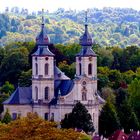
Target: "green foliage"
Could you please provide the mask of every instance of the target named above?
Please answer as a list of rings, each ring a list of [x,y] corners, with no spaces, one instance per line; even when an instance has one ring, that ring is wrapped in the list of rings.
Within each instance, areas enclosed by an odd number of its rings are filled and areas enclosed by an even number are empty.
[[[106,104],[103,106],[101,113],[99,117],[99,131],[100,135],[102,135],[106,137],[110,136],[112,133],[118,129],[120,129],[120,124],[119,119],[117,115],[117,113],[115,107],[110,101],[111,100],[107,100]]]
[[[2,124],[3,123],[7,124],[11,122],[12,120],[11,116],[8,110],[9,109],[7,109],[2,120]]]
[[[113,103],[115,103],[115,95],[113,89],[112,89],[109,87],[104,87],[103,89],[102,87],[101,93],[101,97],[106,100],[109,99],[111,99],[109,100]]]
[[[32,74],[32,70],[31,69],[26,72],[23,71],[20,76],[19,79],[19,86],[22,87],[27,87],[31,86],[32,82],[31,80]]]
[[[88,112],[88,111],[85,107],[84,105],[79,102],[74,106],[74,107],[71,113],[65,115],[65,117],[61,122],[61,127],[64,128],[76,128],[84,130],[85,132],[89,132],[94,131],[94,129],[92,121],[91,116]]]
[[[0,114],[4,111],[3,106],[3,102],[8,99],[8,97],[11,95],[7,94],[0,94]]]
[[[102,46],[113,46],[118,45],[123,48],[129,45],[138,44],[140,40],[139,37],[140,33],[139,32],[139,23],[138,19],[139,15],[139,11],[134,10],[125,8],[126,9],[114,8],[105,8],[101,9],[89,9],[89,17],[88,23],[89,21],[89,29],[91,33],[92,33],[94,37],[94,41]],[[8,44],[12,41],[13,42],[24,41],[22,42],[29,41],[33,41],[40,29],[41,15],[41,11],[38,11],[38,15],[35,11],[31,14],[28,14],[28,10],[23,8],[20,11],[18,7],[12,8],[11,12],[5,12],[4,14],[0,14],[0,39],[1,37],[0,46]],[[83,32],[84,16],[84,11],[75,12],[74,10],[60,10],[61,8],[56,11],[51,13],[46,11],[45,16],[46,19],[45,22],[48,32],[52,42],[57,43],[62,43],[66,44],[71,43],[78,42],[79,38]],[[106,63],[103,65],[110,65],[111,60],[106,54],[103,60]]]
[[[0,92],[3,94],[9,94],[10,95],[14,90],[14,85],[10,84],[7,80],[4,85],[0,88]]]
[[[134,111],[132,107],[126,99],[118,108],[118,114],[120,119],[121,125],[122,128],[124,129],[126,133],[130,133],[130,128],[132,131],[132,129],[136,131],[140,129],[140,127],[138,119],[135,112]]]
[[[62,61],[64,62],[60,62],[58,66],[66,75],[72,79],[74,78],[75,72],[75,63],[74,63],[70,65],[68,65],[66,61]]]
[[[134,110],[138,116],[139,119],[140,117],[140,111],[139,113],[140,105],[140,80],[136,78],[135,78],[128,87],[128,91],[130,95],[129,102],[132,106],[134,109]],[[139,120],[140,122],[140,119]]]
[[[119,108],[127,98],[128,94],[126,89],[120,88],[116,91],[116,106],[119,110]]]
[[[22,70],[26,70],[27,69],[29,65],[28,64],[28,54],[29,54],[27,49],[23,47],[20,48],[8,50],[7,54],[3,59],[1,63],[0,70],[0,81],[5,82],[3,81],[8,81],[15,84],[16,83],[17,83],[19,76],[20,75]]]

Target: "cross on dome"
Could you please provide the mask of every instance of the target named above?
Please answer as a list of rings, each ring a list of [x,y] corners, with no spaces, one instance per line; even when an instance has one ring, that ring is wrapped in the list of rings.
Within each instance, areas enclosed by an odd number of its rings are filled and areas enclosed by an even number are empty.
[[[87,10],[85,13],[85,30],[84,34],[80,37],[80,45],[83,46],[92,46],[93,43],[92,38],[88,31],[88,23]]]
[[[49,45],[50,44],[50,40],[47,34],[47,31],[45,27],[44,16],[44,9],[42,9],[42,18],[41,31],[37,37],[36,38],[36,44],[39,45]]]

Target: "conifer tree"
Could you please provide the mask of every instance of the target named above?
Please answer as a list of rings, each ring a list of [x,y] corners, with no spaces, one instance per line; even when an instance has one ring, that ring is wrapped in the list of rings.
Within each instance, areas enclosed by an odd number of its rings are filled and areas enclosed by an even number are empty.
[[[6,123],[7,124],[12,121],[12,119],[8,109],[7,109],[2,120],[2,123]]]
[[[117,113],[115,107],[111,102],[112,101],[108,100],[107,101],[103,108],[102,109],[101,113],[99,117],[99,131],[100,135],[104,135],[102,136],[107,137],[109,136],[115,131],[120,128],[120,124],[119,119],[117,115]]]
[[[79,102],[74,106],[74,107],[71,113],[65,115],[65,117],[61,122],[61,127],[64,128],[75,128],[84,130],[85,132],[89,132],[94,131],[94,127],[93,124],[91,117],[91,116],[88,112],[88,111],[84,105]]]

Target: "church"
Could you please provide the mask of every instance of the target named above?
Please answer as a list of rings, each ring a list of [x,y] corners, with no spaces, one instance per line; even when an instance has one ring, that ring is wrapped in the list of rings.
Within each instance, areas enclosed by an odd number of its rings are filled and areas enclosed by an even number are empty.
[[[70,113],[77,102],[80,102],[85,105],[85,106],[91,115],[94,124],[95,132],[98,132],[98,122],[100,106],[104,103],[104,100],[98,95],[97,90],[97,57],[95,53],[92,49],[93,42],[91,36],[88,31],[87,16],[86,16],[84,33],[80,38],[80,42],[81,48],[80,52],[76,56],[76,71],[75,78],[72,80],[67,76],[56,66],[54,58],[55,54],[54,54],[49,50],[48,45],[50,44],[50,40],[44,22],[44,16],[42,16],[41,30],[39,34],[36,38],[37,51],[32,54],[32,87],[18,87],[12,94],[4,103],[4,112],[8,109],[13,119],[15,119],[20,116],[26,116],[28,112],[36,112],[38,115],[46,120],[53,120],[59,123],[63,119],[66,113]]]

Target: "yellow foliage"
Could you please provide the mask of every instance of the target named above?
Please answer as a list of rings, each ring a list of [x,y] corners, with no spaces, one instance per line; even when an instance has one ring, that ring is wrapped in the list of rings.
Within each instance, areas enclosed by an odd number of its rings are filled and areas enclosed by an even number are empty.
[[[83,136],[81,133],[77,132],[76,132],[72,129],[59,129],[57,128],[57,124],[54,122],[52,122],[46,121],[40,118],[35,114],[28,113],[27,117],[21,118],[11,122],[12,123],[6,124],[0,124],[0,140],[63,140],[79,140],[83,138]]]

